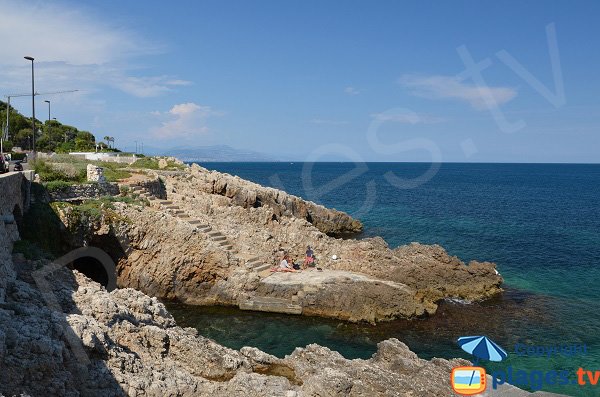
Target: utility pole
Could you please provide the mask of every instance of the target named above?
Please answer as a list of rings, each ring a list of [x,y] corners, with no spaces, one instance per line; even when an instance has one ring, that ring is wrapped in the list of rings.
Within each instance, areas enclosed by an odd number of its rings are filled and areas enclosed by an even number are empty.
[[[35,127],[35,96],[34,73],[34,58],[30,56],[25,56],[24,59],[31,61],[32,69],[32,95],[31,93],[32,99],[32,147],[33,155],[35,158],[35,132],[36,134]]]

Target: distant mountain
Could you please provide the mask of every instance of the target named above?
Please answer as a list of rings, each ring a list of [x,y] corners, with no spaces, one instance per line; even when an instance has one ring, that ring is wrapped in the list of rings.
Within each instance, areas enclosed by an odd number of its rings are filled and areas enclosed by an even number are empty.
[[[146,154],[153,155],[172,156],[186,162],[261,162],[280,161],[276,157],[253,151],[236,149],[226,145],[217,145],[213,146],[193,147],[180,147],[168,149],[148,148],[145,151]]]

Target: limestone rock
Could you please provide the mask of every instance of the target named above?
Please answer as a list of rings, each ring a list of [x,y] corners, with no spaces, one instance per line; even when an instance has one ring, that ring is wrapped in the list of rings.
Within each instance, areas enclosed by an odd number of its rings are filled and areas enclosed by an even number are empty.
[[[101,167],[96,166],[92,164],[88,164],[87,167],[87,180],[88,182],[92,182],[105,183],[106,181],[105,177],[104,176],[104,169]]]

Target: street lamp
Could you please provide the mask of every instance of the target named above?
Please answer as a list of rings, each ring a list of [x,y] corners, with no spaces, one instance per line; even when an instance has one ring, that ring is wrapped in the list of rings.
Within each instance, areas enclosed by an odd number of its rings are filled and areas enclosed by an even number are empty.
[[[51,102],[48,100],[43,101],[47,103],[48,103],[48,122],[50,122],[51,118]]]
[[[34,75],[34,58],[30,56],[25,56],[24,59],[31,61],[32,69],[32,148],[33,154],[35,157],[35,96]]]

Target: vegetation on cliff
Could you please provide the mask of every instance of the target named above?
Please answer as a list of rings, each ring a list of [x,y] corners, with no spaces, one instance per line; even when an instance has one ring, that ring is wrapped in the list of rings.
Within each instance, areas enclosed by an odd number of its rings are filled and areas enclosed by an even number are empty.
[[[44,182],[49,190],[56,189],[60,189],[75,183],[87,183],[87,164],[93,164],[103,168],[105,177],[108,182],[116,182],[130,177],[131,173],[126,170],[127,164],[108,162],[86,160],[82,158],[65,154],[58,154],[45,160],[40,159],[32,162],[33,169],[39,176],[41,181]]]

